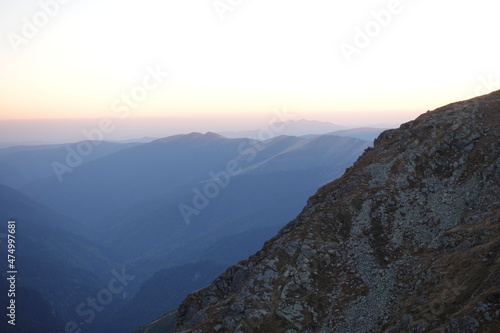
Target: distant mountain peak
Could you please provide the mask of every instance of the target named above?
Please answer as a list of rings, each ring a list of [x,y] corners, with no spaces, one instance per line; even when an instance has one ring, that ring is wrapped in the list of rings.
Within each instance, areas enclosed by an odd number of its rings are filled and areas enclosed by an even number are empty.
[[[225,138],[224,136],[217,133],[211,132],[209,131],[204,134],[204,137],[209,138],[223,139]]]

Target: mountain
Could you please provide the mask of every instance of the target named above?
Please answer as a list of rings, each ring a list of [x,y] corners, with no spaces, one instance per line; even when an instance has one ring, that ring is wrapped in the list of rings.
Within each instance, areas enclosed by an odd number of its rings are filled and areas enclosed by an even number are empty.
[[[64,148],[66,144],[45,144],[41,143],[37,144],[33,143],[34,144],[19,144],[7,147],[1,147],[0,150],[0,156],[5,156],[14,153],[22,151],[33,151],[48,150],[60,148]]]
[[[132,139],[120,140],[112,141],[110,142],[123,143],[148,143],[158,139],[157,137],[143,137],[141,138]]]
[[[228,138],[250,138],[263,140],[282,135],[293,136],[301,136],[313,134],[320,135],[339,130],[345,129],[345,127],[327,122],[313,121],[303,119],[299,120],[290,120],[277,122],[270,124],[269,128],[273,128],[277,130],[271,132],[267,129],[261,129],[226,132],[220,132],[220,134]]]
[[[342,177],[323,187],[312,197],[299,215],[287,225],[256,254],[230,268],[207,287],[188,296],[177,310],[176,332],[440,332],[497,332],[500,325],[500,175],[500,91],[485,96],[445,106],[402,125],[398,129],[386,131],[375,140],[374,148],[366,151]],[[171,314],[145,327],[141,332],[155,332],[158,327],[172,322]]]
[[[277,229],[299,212],[299,208],[318,187],[338,177],[370,144],[365,141],[346,137],[323,136],[310,139],[282,136],[264,141],[244,139],[229,139],[214,133],[193,133],[165,138],[114,153],[80,166],[66,176],[62,184],[55,177],[38,179],[23,187],[24,191],[49,206],[76,220],[83,221],[84,229],[83,235],[93,239],[121,254],[122,259],[133,263],[144,278],[156,267],[177,266],[202,259],[221,260],[203,257],[207,248],[224,237],[254,229],[273,227]],[[157,263],[149,262],[145,269],[146,257],[154,257]]]
[[[0,221],[18,220],[18,230],[25,243],[18,249],[18,253],[24,256],[38,258],[58,264],[62,262],[68,263],[86,270],[102,272],[110,267],[110,260],[107,256],[111,251],[71,232],[71,230],[79,230],[79,226],[72,220],[39,203],[33,199],[9,187],[0,185]],[[0,261],[0,265],[5,264]]]
[[[272,226],[276,231],[287,221],[298,213],[300,208],[317,188],[340,175],[350,163],[368,146],[366,142],[342,138],[325,137],[314,140],[307,140],[291,137],[279,137],[263,144],[262,149],[257,155],[233,155],[233,161],[241,166],[241,170],[232,176],[224,175],[219,183],[207,177],[211,173],[223,173],[229,160],[223,161],[220,166],[211,170],[207,168],[201,180],[175,188],[175,192],[154,197],[128,208],[121,214],[115,216],[116,226],[101,240],[106,246],[116,249],[130,258],[140,258],[146,256],[153,256],[163,261],[161,266],[177,265],[202,259],[207,259],[225,262],[226,253],[220,252],[206,252],[208,248],[225,237],[229,237],[246,231],[255,230],[255,239],[247,238],[232,249],[232,254],[240,260],[247,256],[249,247],[254,251],[260,247],[264,238],[269,236],[265,229]],[[207,186],[212,186],[217,192],[217,196],[210,198],[204,194]],[[189,220],[184,220],[180,207],[197,210],[192,215],[186,214]],[[224,142],[229,139],[217,139],[214,144]],[[139,236],[132,230],[141,230]],[[132,242],[136,245],[132,248],[128,245]],[[200,208],[198,200],[204,201]]]
[[[50,327],[62,321],[66,322],[76,317],[75,309],[91,295],[96,295],[102,290],[108,288],[106,282],[110,281],[114,267],[111,252],[100,246],[72,233],[68,230],[76,229],[73,221],[57,213],[14,189],[0,185],[0,222],[5,223],[0,236],[0,253],[7,253],[7,221],[14,220],[16,224],[15,240],[16,244],[16,265],[19,272],[17,282],[20,305],[19,311],[23,310],[23,314],[27,319],[19,326],[26,328],[25,332],[32,332],[29,328],[38,323],[40,327]],[[7,272],[7,259],[0,261],[0,272]],[[116,301],[108,307],[108,311],[122,303]],[[52,316],[42,316],[43,313],[50,313]],[[57,330],[63,330],[64,326],[59,326]]]
[[[367,127],[363,127],[361,128],[356,128],[344,130],[335,131],[327,134],[331,135],[351,137],[357,138],[368,141],[372,142],[384,131],[388,129],[378,128]]]
[[[50,144],[44,141],[1,141],[0,144],[0,149],[1,149],[18,146],[29,146],[34,145],[32,146]]]
[[[326,183],[332,175],[338,175],[338,170],[344,168],[356,158],[370,144],[360,140],[328,137],[309,139],[304,139],[293,137],[279,137],[261,142],[245,139],[228,139],[213,133],[202,134],[192,133],[167,138],[120,151],[80,166],[71,173],[65,174],[64,181],[60,183],[55,176],[38,179],[23,187],[23,191],[48,206],[76,220],[95,221],[89,228],[96,232],[104,232],[103,223],[96,223],[100,220],[105,220],[107,225],[111,225],[112,214],[127,210],[132,206],[160,198],[165,206],[169,206],[168,198],[173,196],[176,200],[175,205],[177,210],[179,196],[193,197],[192,188],[211,180],[211,173],[217,174],[226,170],[228,163],[237,164],[238,175],[263,174],[285,171],[300,171],[316,167],[324,168],[324,175],[315,175]]]
[[[30,195],[41,202],[72,218],[91,223],[89,234],[103,232],[103,224],[109,225],[109,216],[116,212],[124,211],[131,206],[154,196],[166,196],[170,193],[174,193],[177,187],[203,180],[211,170],[218,170],[237,155],[241,140],[218,140],[212,143],[208,142],[211,135],[199,136],[194,133],[189,135],[172,137],[168,143],[161,139],[117,152],[75,168],[73,172],[64,174],[63,182],[59,182],[56,176],[38,179],[23,187],[22,191]]]
[[[372,142],[383,132],[389,128],[363,127],[361,128],[355,128],[335,131],[324,134],[325,135],[332,135],[336,136],[356,138],[367,141]],[[303,138],[311,139],[310,138],[318,137],[319,135],[310,134],[301,136]]]
[[[62,165],[67,165],[68,159],[75,163],[82,164],[95,160],[124,149],[136,146],[140,143],[119,143],[92,141],[85,141],[71,144],[63,144],[28,146],[17,146],[0,149],[0,184],[6,185],[14,188],[19,189],[32,181],[42,178],[55,176],[54,163],[58,163]],[[88,156],[84,147],[90,147]],[[85,154],[79,154],[82,150]]]

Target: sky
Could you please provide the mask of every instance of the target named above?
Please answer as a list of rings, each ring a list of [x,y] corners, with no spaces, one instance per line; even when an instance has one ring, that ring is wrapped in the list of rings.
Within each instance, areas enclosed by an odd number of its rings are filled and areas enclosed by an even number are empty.
[[[80,138],[85,127],[98,127],[102,120],[111,119],[114,125],[113,137],[160,135],[193,130],[211,130],[216,131],[258,128],[268,125],[277,110],[286,110],[300,118],[330,122],[347,126],[395,126],[440,106],[500,89],[499,48],[495,34],[500,31],[499,2],[494,0],[465,1],[395,0],[313,0],[309,1],[287,0],[258,1],[254,0],[84,0],[0,0],[0,140],[45,140],[48,132],[53,134],[50,139]]]

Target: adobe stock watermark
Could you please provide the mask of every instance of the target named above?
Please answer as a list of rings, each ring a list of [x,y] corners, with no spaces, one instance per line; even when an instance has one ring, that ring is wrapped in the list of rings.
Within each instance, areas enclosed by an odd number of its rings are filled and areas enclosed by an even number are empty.
[[[93,297],[88,297],[77,306],[75,310],[76,314],[80,317],[76,320],[67,322],[62,333],[82,333],[82,327],[89,325],[94,322],[98,313],[101,313],[105,308],[107,306],[112,303],[116,296],[123,293],[125,299],[125,289],[135,278],[135,276],[128,275],[123,267],[121,274],[115,270],[111,271],[113,277],[108,283],[107,288],[102,289]]]
[[[221,21],[225,21],[226,19],[226,15],[236,10],[244,1],[245,0],[214,0],[212,4],[213,7],[218,16]]]
[[[500,89],[500,79],[496,80],[493,75],[494,74],[490,74],[486,76],[480,76],[478,79],[479,82],[475,90],[475,92],[476,96],[480,96]]]
[[[53,161],[51,166],[60,183],[64,180],[64,175],[68,173],[72,173],[74,169],[78,167],[83,163],[85,158],[89,156],[93,153],[95,147],[99,146],[104,140],[106,135],[109,135],[116,130],[116,122],[109,118],[105,118],[100,120],[97,126],[91,130],[85,129],[81,132],[87,140],[74,144],[65,146],[67,153],[64,162]],[[162,70],[160,64],[155,67],[147,66],[145,69],[146,74],[141,83],[136,85],[127,93],[123,93],[113,101],[110,107],[111,112],[116,113],[120,119],[124,119],[128,117],[134,109],[136,109],[147,99],[151,92],[159,88],[170,74]]]
[[[13,49],[16,53],[19,53],[21,47],[27,45],[32,40],[38,36],[41,30],[45,28],[59,13],[62,6],[72,1],[70,0],[41,0],[38,2],[39,8],[30,18],[26,17],[21,17],[22,26],[19,33],[7,33],[7,37]]]
[[[385,28],[386,28],[392,23],[395,16],[403,12],[404,7],[400,0],[390,0],[385,8],[377,11],[371,11],[370,15],[372,19],[367,22],[361,27],[357,25],[354,29],[354,35],[351,42],[342,41],[339,46],[346,61],[350,64],[353,60],[353,56],[361,54],[363,50],[367,48],[375,38],[377,38]],[[407,2],[411,2],[413,0],[406,0]]]
[[[226,163],[225,169],[218,172],[209,172],[209,179],[203,186],[192,188],[193,196],[190,204],[182,203],[178,206],[180,212],[186,225],[190,224],[193,215],[197,216],[205,209],[209,206],[210,202],[219,196],[223,190],[228,187],[233,177],[243,170],[244,164],[249,164],[255,159],[260,151],[264,150],[265,146],[262,142],[274,137],[283,132],[290,121],[296,119],[296,114],[289,113],[286,109],[274,111],[275,115],[270,121],[268,127],[259,131],[255,139],[252,138],[241,143],[237,148],[238,156]]]

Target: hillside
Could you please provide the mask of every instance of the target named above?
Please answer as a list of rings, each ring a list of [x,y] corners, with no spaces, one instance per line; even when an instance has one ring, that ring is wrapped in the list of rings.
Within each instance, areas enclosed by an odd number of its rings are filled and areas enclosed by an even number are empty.
[[[271,234],[264,230],[269,227],[277,230],[298,213],[307,200],[319,187],[336,178],[369,146],[369,142],[352,138],[324,136],[309,139],[282,136],[261,142],[247,139],[229,139],[213,133],[193,133],[169,137],[113,153],[78,167],[60,183],[55,177],[37,179],[22,189],[48,206],[81,222],[82,230],[80,234],[95,241],[120,254],[119,260],[126,263],[138,276],[138,281],[143,282],[159,269],[202,260],[212,260],[231,264],[256,251]],[[243,239],[247,243],[232,249],[232,262],[226,262],[226,254],[213,250],[207,258],[207,249],[224,238],[247,231],[263,232],[257,235],[258,241]],[[204,192],[207,186],[217,186],[215,195],[200,209],[191,214],[184,214],[180,207],[194,207],[198,191]],[[230,176],[227,172],[228,165],[237,165]]]
[[[18,254],[27,257],[36,258],[59,265],[63,263],[90,271],[102,272],[107,270],[111,267],[109,255],[110,251],[71,232],[71,230],[80,230],[80,226],[74,221],[41,204],[35,200],[9,187],[0,185],[0,221],[17,220],[20,240],[23,244],[18,248]],[[1,268],[6,262],[0,262]]]
[[[351,138],[329,137],[317,138],[308,140],[295,137],[280,137],[261,142],[245,139],[228,139],[213,133],[193,133],[165,138],[120,151],[81,165],[72,172],[65,174],[64,180],[61,184],[55,176],[35,179],[21,189],[44,204],[76,220],[83,221],[88,229],[88,237],[102,236],[110,230],[103,228],[103,224],[110,227],[114,226],[117,219],[120,224],[122,216],[115,218],[114,214],[128,210],[131,206],[153,201],[158,198],[163,201],[161,207],[173,204],[177,207],[180,203],[178,198],[184,196],[188,199],[193,196],[192,189],[200,183],[211,180],[210,172],[216,173],[226,170],[227,164],[232,161],[238,164],[245,174],[257,173],[261,174],[276,171],[303,171],[315,167],[330,168],[330,175],[323,170],[324,175],[318,175],[323,184],[337,177],[368,146],[368,142]]]
[[[375,141],[374,149],[369,150],[339,179],[321,188],[308,202],[303,211],[252,257],[230,268],[207,287],[190,295],[177,310],[177,332],[487,332],[497,332],[500,325],[500,174],[500,91],[474,99],[452,104],[427,113],[397,129],[384,132]],[[160,320],[142,330],[152,332],[164,322]]]
[[[294,137],[280,137],[265,143],[262,148],[249,163],[246,155],[236,155],[230,160],[220,160],[221,166],[235,160],[242,170],[228,178],[228,185],[220,189],[220,193],[210,201],[207,207],[190,216],[189,223],[185,222],[179,208],[180,203],[193,208],[194,190],[203,191],[205,185],[214,181],[209,178],[210,169],[206,168],[199,181],[171,188],[165,187],[163,195],[152,196],[126,209],[122,213],[107,220],[108,224],[115,220],[121,222],[104,237],[104,244],[124,252],[133,251],[130,256],[138,256],[164,251],[168,247],[175,248],[179,240],[196,242],[183,251],[183,255],[189,254],[208,241],[216,240],[222,237],[256,228],[267,227],[285,223],[299,212],[300,208],[318,187],[339,176],[351,162],[368,146],[367,142],[350,138],[330,137],[325,136],[310,140],[305,140]],[[139,237],[130,231],[141,227],[143,232]],[[218,173],[226,170],[226,165],[211,170]],[[137,245],[132,250],[128,245],[132,240]],[[168,179],[173,176],[168,174],[160,176]],[[234,140],[222,139],[223,143]],[[177,169],[186,169],[181,164]],[[281,210],[275,210],[276,206],[280,206]],[[213,144],[221,144],[220,140]]]
[[[108,281],[113,268],[112,261],[108,256],[110,252],[87,240],[68,231],[74,228],[73,222],[14,189],[0,185],[0,220],[5,222],[12,220],[16,220],[16,265],[19,272],[18,279],[20,309],[28,320],[19,325],[23,332],[32,332],[30,328],[38,326],[52,328],[46,332],[57,332],[51,329],[59,322],[58,330],[62,329],[62,324],[76,316],[75,311],[78,305],[90,295],[95,295],[107,285],[104,281]],[[6,234],[0,232],[0,253],[7,253]],[[0,272],[7,272],[7,260],[1,260],[0,265]],[[117,301],[109,307],[117,306],[121,303]],[[43,316],[48,312],[52,316]]]
[[[0,184],[6,185],[18,189],[35,180],[47,177],[56,179],[56,174],[54,170],[54,163],[59,163],[68,166],[68,160],[74,163],[84,164],[124,149],[134,147],[140,143],[120,143],[92,141],[80,142],[81,143],[28,146],[17,146],[5,148],[0,148]],[[88,156],[84,156],[79,154],[80,145],[90,145],[92,147]],[[68,173],[62,173],[63,180]]]

